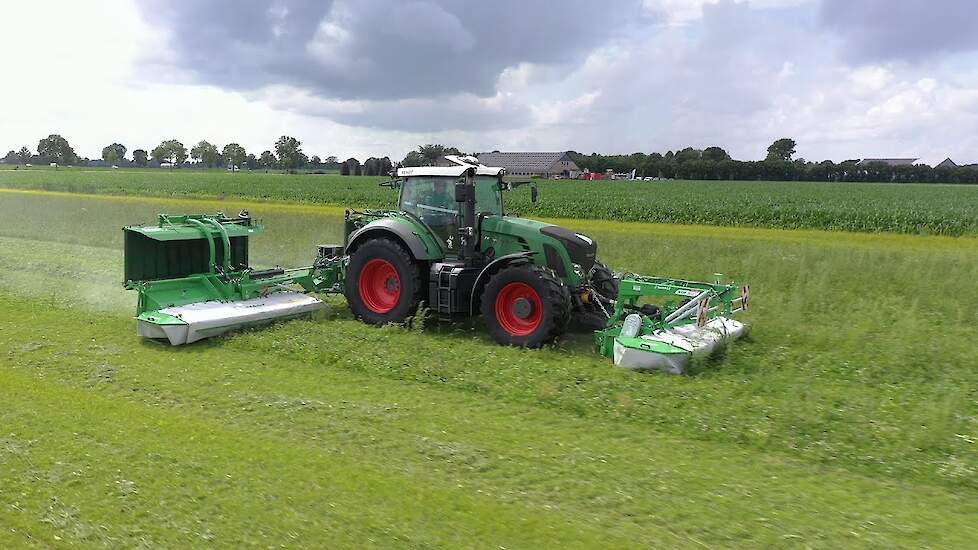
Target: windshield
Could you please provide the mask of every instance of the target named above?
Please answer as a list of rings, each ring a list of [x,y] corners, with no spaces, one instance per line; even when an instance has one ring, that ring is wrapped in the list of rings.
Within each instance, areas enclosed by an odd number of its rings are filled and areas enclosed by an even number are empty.
[[[454,199],[454,187],[457,180],[449,177],[414,177],[404,181],[402,188],[400,209],[421,218],[436,218],[442,216],[456,215],[459,211]],[[503,207],[498,178],[493,176],[477,176],[475,180],[476,212],[492,215],[503,215]]]

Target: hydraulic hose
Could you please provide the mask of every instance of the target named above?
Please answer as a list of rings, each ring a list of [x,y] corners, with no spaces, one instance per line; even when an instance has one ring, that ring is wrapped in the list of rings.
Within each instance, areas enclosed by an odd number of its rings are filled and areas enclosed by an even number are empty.
[[[215,273],[216,259],[216,251],[214,242],[207,225],[196,219],[188,217],[186,221],[192,225],[198,227],[208,243],[209,255],[208,271],[211,275]]]
[[[210,218],[204,218],[203,221],[216,227],[222,239],[224,253],[222,267],[225,274],[229,274],[231,271],[231,248],[229,236],[225,227],[217,221]]]

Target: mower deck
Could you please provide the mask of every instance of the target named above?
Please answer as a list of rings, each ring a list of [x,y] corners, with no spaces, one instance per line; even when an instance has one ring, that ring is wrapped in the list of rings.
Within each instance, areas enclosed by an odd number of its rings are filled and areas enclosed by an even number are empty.
[[[298,317],[323,308],[325,304],[317,298],[299,292],[283,291],[266,296],[247,300],[228,302],[212,301],[165,308],[158,311],[143,313],[137,317],[137,334],[147,338],[165,340],[175,346],[190,343],[244,327]]]
[[[683,325],[637,337],[618,337],[614,338],[613,359],[616,367],[632,370],[649,370],[666,372],[672,374],[685,374],[694,356],[706,356],[713,352],[721,343],[738,339],[746,334],[746,326],[737,321],[723,317],[714,317],[701,327],[694,324]]]

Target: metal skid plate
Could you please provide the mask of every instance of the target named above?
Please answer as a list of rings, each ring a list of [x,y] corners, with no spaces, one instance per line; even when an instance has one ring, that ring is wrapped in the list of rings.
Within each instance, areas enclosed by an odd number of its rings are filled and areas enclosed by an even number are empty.
[[[137,317],[137,334],[147,338],[168,340],[174,346],[190,343],[243,327],[297,317],[324,308],[325,304],[317,298],[297,292],[285,291],[258,298],[231,302],[211,301],[161,309],[157,312],[147,312]]]
[[[746,326],[737,321],[723,317],[715,317],[701,326],[694,324],[683,325],[637,337],[616,337],[614,341],[613,357],[616,367],[633,370],[648,370],[659,371],[675,374],[684,374],[693,357],[709,355],[722,342],[739,338],[746,334]]]

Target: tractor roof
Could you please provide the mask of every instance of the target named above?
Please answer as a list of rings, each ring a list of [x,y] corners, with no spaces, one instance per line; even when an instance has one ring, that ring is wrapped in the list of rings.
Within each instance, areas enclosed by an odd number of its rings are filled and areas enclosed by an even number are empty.
[[[446,166],[432,166],[399,168],[397,171],[397,177],[441,176],[446,177],[460,177],[470,168],[476,168],[476,175],[493,176],[500,176],[505,173],[505,169],[498,167],[490,167],[482,165],[473,157],[452,155],[448,155],[443,158],[452,165]]]

